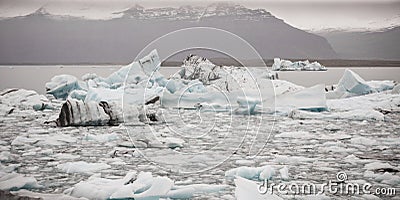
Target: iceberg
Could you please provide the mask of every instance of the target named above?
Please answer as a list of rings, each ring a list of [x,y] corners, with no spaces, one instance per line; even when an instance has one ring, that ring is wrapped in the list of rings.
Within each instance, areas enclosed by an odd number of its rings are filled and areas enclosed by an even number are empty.
[[[145,109],[140,106],[132,105],[127,105],[123,107],[120,103],[115,101],[110,103],[103,101],[99,103],[92,101],[85,102],[80,100],[68,99],[62,106],[61,111],[58,118],[57,117],[56,124],[59,126],[76,126],[99,125],[118,125],[123,122],[131,124],[139,124],[148,123],[152,121],[163,121],[159,114],[155,111],[151,109]]]
[[[84,90],[85,87],[83,82],[79,81],[78,80],[75,76],[69,75],[57,75],[52,78],[51,81],[46,83],[46,93],[49,94],[53,95],[55,98],[60,99],[66,99],[71,91],[76,90]]]
[[[200,109],[204,111],[215,111],[220,112],[233,111],[237,114],[254,114],[261,113],[265,110],[274,111],[277,105],[285,109],[301,109],[315,111],[325,110],[325,93],[322,85],[309,88],[304,88],[285,81],[271,81],[271,73],[267,70],[229,66],[217,66],[207,59],[199,56],[191,55],[186,58],[178,73],[167,79],[159,73],[160,60],[155,49],[150,54],[141,59],[123,67],[106,78],[100,77],[94,74],[86,74],[82,78],[86,83],[85,87],[77,88],[73,90],[63,89],[68,96],[67,100],[63,105],[57,123],[61,126],[98,125],[116,125],[130,120],[134,123],[139,123],[149,115],[141,112],[146,105],[155,103],[160,99],[160,106],[166,108],[179,108]],[[60,83],[64,85],[70,85],[77,82],[75,77],[59,76],[65,81],[61,81],[56,76],[52,84],[47,84],[55,88],[61,88]],[[150,113],[155,122],[160,120],[156,112]]]
[[[98,175],[94,175],[86,181],[82,181],[78,183],[72,188],[68,189],[67,193],[72,196],[77,198],[82,197],[90,199],[128,199],[132,198],[137,199],[148,199],[173,198],[171,199],[180,198],[190,198],[195,194],[218,192],[225,189],[227,185],[212,185],[204,184],[182,185],[175,185],[173,181],[166,177],[153,177],[151,173],[147,172],[140,172],[136,177],[136,172],[129,172],[124,178],[112,180],[98,177]]]
[[[165,107],[193,108],[199,105],[203,108],[209,106],[213,107],[213,110],[228,111],[232,110],[237,114],[255,114],[264,112],[277,110],[286,113],[293,109],[300,109],[319,112],[327,110],[326,99],[326,94],[324,85],[319,85],[308,88],[304,88],[283,80],[271,80],[260,78],[256,78],[254,86],[258,84],[259,88],[254,87],[251,83],[246,83],[234,90],[224,89],[226,90],[219,89],[222,87],[210,87],[219,80],[210,80],[211,85],[205,86],[205,91],[198,92],[190,92],[190,86],[186,87],[184,91],[173,94],[169,93],[164,93],[161,97],[161,105]],[[235,83],[230,84],[234,85]]]
[[[160,60],[156,50],[153,50],[150,54],[141,59],[121,68],[117,71],[112,73],[107,78],[100,77],[93,73],[89,73],[82,76],[82,81],[71,75],[58,75],[53,77],[50,82],[46,83],[46,90],[48,94],[51,94],[57,98],[62,99],[73,99],[82,100],[86,102],[90,101],[94,101],[98,102],[105,101],[109,103],[112,101],[121,101],[125,94],[131,95],[125,99],[132,100],[128,103],[136,104],[140,104],[144,101],[141,97],[147,88],[146,94],[153,94],[152,98],[163,89],[157,87],[166,81],[165,79],[158,71],[160,64]]]
[[[93,141],[101,143],[109,142],[113,141],[118,140],[120,139],[119,135],[115,133],[105,134],[100,134],[96,135],[87,133],[83,138],[83,140],[89,141]]]
[[[333,111],[338,111],[340,112],[356,110],[368,110],[383,111],[396,112],[400,111],[399,106],[396,106],[400,104],[400,96],[397,94],[393,94],[381,92],[382,93],[377,93],[366,95],[342,99],[329,99],[327,102],[328,108]]]
[[[78,183],[72,188],[69,189],[65,192],[70,196],[79,198],[82,197],[90,199],[109,199],[115,193],[121,193],[121,190],[128,186],[132,186],[133,184],[129,184],[136,176],[136,172],[128,172],[124,178],[114,180],[97,177],[100,176],[96,174],[92,176],[86,181],[82,181]],[[132,192],[133,190],[128,191]]]
[[[400,176],[391,174],[392,173],[386,172],[382,174],[377,176],[375,179],[375,180],[385,184],[392,185],[396,185],[400,184]]]
[[[321,84],[308,88],[300,89],[296,91],[292,92],[288,92],[284,94],[276,96],[275,104],[278,111],[283,111],[288,109],[290,110],[295,109],[313,111],[319,112],[327,110],[325,87],[323,84]]]
[[[391,93],[394,94],[400,94],[400,84],[396,84],[393,88]]]
[[[68,173],[77,173],[90,174],[103,170],[111,168],[111,166],[107,164],[103,163],[88,163],[83,161],[79,161],[77,162],[69,162],[57,165],[57,168],[62,171]]]
[[[76,142],[76,138],[66,134],[57,133],[59,134],[48,134],[50,135],[44,134],[36,134],[20,135],[15,138],[11,143],[12,146],[33,145],[40,146],[49,146],[55,145],[53,146],[67,145]]]
[[[312,111],[322,111],[327,110],[325,89],[324,85],[319,85],[309,88],[305,88],[283,80],[270,80],[272,74],[267,70],[263,70],[250,68],[227,66],[217,66],[205,58],[199,56],[189,55],[184,62],[178,74],[171,78],[176,81],[181,79],[185,86],[180,86],[181,90],[175,88],[173,92],[165,92],[161,97],[161,105],[165,107],[186,108],[198,109],[200,107],[204,111],[208,110],[219,111],[234,111],[235,114],[254,114],[277,110],[287,113],[294,109],[300,109]],[[198,87],[199,84],[203,87],[200,91],[192,90],[194,86]],[[193,81],[195,80],[200,81],[196,84],[192,85],[184,81]]]
[[[2,116],[6,116],[10,114],[14,111],[15,107],[10,106],[2,104],[0,104],[0,115]]]
[[[280,174],[282,180],[288,180],[289,178],[289,174],[287,166],[285,166],[279,170]]]
[[[34,177],[26,176],[16,173],[8,173],[0,172],[0,190],[10,190],[29,189],[34,189],[41,188],[44,186],[39,185]]]
[[[354,110],[345,111],[339,112],[319,112],[321,113],[308,112],[300,110],[294,110],[289,113],[289,117],[293,119],[314,119],[335,120],[341,119],[354,120],[360,121],[367,120],[384,121],[384,114],[378,111],[370,109],[356,109]]]
[[[18,89],[5,89],[7,90],[3,90],[0,94],[0,105],[1,110],[4,110],[2,114],[11,114],[13,110],[12,108],[17,108],[21,110],[23,110],[32,109],[37,111],[40,110],[49,109],[53,109],[53,107],[49,100],[43,95],[40,95],[36,92],[32,90]]]
[[[237,200],[250,200],[248,199],[255,200],[263,200],[267,199],[270,200],[282,200],[284,199],[274,194],[267,193],[265,194],[261,194],[258,189],[259,185],[255,182],[238,176],[236,177],[235,178],[235,196]]]
[[[186,199],[191,198],[196,194],[203,194],[210,193],[219,192],[226,189],[228,185],[219,185],[199,184],[192,184],[190,185],[174,185],[172,189],[165,196],[172,199]]]
[[[304,61],[299,61],[293,62],[291,61],[278,58],[274,58],[274,62],[272,66],[272,69],[275,71],[326,71],[327,69],[326,67],[315,61],[315,62],[310,63],[308,60]]]
[[[75,198],[68,195],[62,194],[46,194],[34,192],[25,189],[21,189],[23,190],[13,191],[11,193],[20,197],[27,197],[34,199],[49,200],[56,200],[54,199],[61,200],[86,200],[83,198]],[[22,198],[24,199],[26,198]]]
[[[158,71],[160,61],[156,49],[148,55],[141,59],[123,67],[106,78],[100,77],[93,73],[86,74],[81,78],[86,82],[78,81],[74,76],[64,75],[53,77],[52,81],[46,84],[49,93],[53,94],[57,98],[67,98],[61,109],[59,116],[55,123],[60,126],[76,126],[99,125],[117,125],[124,122],[136,124],[140,124],[146,121],[156,121],[160,119],[155,112],[150,111],[153,109],[143,109],[143,106],[156,102],[159,95],[162,91],[161,85],[165,84],[166,80]]]
[[[70,92],[68,96],[68,99],[74,99],[81,100],[85,100],[87,93],[87,91],[83,90],[74,90]]]
[[[199,80],[205,86],[213,86],[219,90],[226,92],[245,90],[254,89],[258,89],[259,84],[257,84],[257,80],[262,79],[270,79],[272,75],[267,69],[263,70],[259,69],[250,69],[245,67],[223,66],[218,66],[214,64],[206,58],[194,55],[190,55],[184,60],[180,70],[174,78],[179,78],[185,80]]]
[[[327,92],[327,99],[347,98],[348,97],[364,95],[377,92],[381,92],[387,90],[393,89],[395,83],[392,81],[366,81],[357,74],[350,69],[346,69],[335,90]]]
[[[178,73],[171,77],[168,84],[166,85],[167,89],[160,97],[161,106],[166,107],[178,108],[199,109],[206,111],[210,110],[220,112],[233,111],[237,114],[254,114],[258,113],[259,108],[262,103],[262,95],[268,96],[271,100],[274,93],[274,90],[270,79],[271,75],[268,70],[254,69],[242,67],[226,66],[217,66],[207,59],[196,55],[190,55],[184,61]]]
[[[243,166],[226,171],[225,176],[226,177],[232,179],[236,177],[242,177],[248,179],[257,180],[261,180],[272,179],[272,175],[273,177],[275,174],[274,170],[271,166],[267,165],[266,166],[258,167],[251,167]]]
[[[56,122],[58,126],[82,125],[106,125],[110,123],[110,121],[113,122],[109,115],[105,112],[104,108],[97,103],[93,101],[87,102],[86,103],[80,100],[68,99],[62,106],[61,111],[58,118],[57,118]]]

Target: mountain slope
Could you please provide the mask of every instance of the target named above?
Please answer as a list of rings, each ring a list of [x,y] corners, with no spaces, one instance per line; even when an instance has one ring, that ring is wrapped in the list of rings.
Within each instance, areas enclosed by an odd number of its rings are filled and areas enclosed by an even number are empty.
[[[339,56],[343,58],[360,59],[383,59],[400,60],[400,27],[394,27],[386,30],[374,32],[357,32],[335,31],[319,33],[319,34],[327,39],[330,43]]]
[[[178,8],[167,8],[145,9],[139,5],[115,14],[122,17],[107,20],[88,20],[83,18],[60,16],[52,16],[42,8],[35,13],[27,16],[0,20],[0,63],[105,63],[128,63],[151,41],[169,32],[184,28],[201,26],[218,28],[226,30],[238,35],[253,45],[264,58],[282,57],[289,58],[336,58],[336,54],[325,38],[295,28],[278,19],[263,9],[249,9],[242,6],[229,4],[214,4],[207,7],[197,7],[185,6]]]

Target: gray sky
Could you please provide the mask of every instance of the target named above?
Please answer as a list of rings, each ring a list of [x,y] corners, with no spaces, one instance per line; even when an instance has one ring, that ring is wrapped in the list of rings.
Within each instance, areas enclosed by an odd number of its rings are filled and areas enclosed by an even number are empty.
[[[376,29],[400,25],[400,0],[338,0],[334,1],[328,0],[309,0],[305,1],[299,0],[253,0],[249,1],[237,0],[231,0],[227,2],[237,3],[252,8],[264,8],[271,13],[289,24],[298,28],[309,30],[319,30],[328,28],[351,29]],[[104,19],[117,17],[111,13],[126,9],[136,4],[142,5],[147,8],[152,7],[163,7],[168,6],[177,7],[181,5],[205,5],[217,2],[212,0],[184,0],[186,1],[154,0],[147,1],[139,0],[115,0],[111,2],[104,0],[0,0],[0,17],[10,17],[28,14],[43,6],[51,13],[64,15],[81,16],[93,19]]]

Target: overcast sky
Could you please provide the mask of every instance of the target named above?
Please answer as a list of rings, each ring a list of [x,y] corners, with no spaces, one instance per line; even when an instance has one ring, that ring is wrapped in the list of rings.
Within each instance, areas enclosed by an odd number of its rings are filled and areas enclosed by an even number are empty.
[[[289,24],[302,29],[311,30],[317,30],[329,28],[350,29],[378,29],[396,25],[400,25],[400,0],[337,0],[333,1],[327,0],[309,0],[305,1],[299,0],[255,0],[251,1],[235,0],[229,0],[232,2],[252,8],[263,8],[270,12],[277,17],[282,19]],[[160,0],[156,1],[119,0],[110,1],[102,0],[0,0],[0,17],[10,17],[28,14],[43,6],[51,13],[56,14],[83,16],[89,18],[111,18],[113,12],[124,10],[135,4],[141,5],[147,8],[152,7],[163,7],[168,6],[177,7],[181,5],[206,5],[217,1],[209,0],[190,0],[180,1]]]

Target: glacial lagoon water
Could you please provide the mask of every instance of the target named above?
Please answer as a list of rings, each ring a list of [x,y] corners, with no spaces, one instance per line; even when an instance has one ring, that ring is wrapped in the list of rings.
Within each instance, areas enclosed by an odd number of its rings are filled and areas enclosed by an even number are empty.
[[[8,167],[14,167],[17,173],[33,176],[43,188],[32,190],[41,193],[59,194],[80,182],[88,180],[93,174],[89,173],[73,173],[60,169],[60,164],[81,162],[106,164],[110,167],[101,171],[101,177],[109,179],[122,178],[128,171],[151,172],[156,176],[166,176],[180,184],[206,184],[229,185],[223,192],[200,195],[195,195],[193,199],[234,199],[235,185],[233,181],[225,176],[225,172],[233,168],[247,166],[255,167],[269,165],[275,169],[288,168],[289,180],[282,180],[278,172],[273,181],[277,183],[322,184],[330,180],[335,181],[339,172],[347,173],[349,182],[362,183],[370,183],[374,188],[396,188],[397,194],[400,183],[397,172],[400,158],[399,139],[400,116],[398,111],[388,112],[384,121],[373,120],[325,119],[301,119],[291,118],[286,115],[259,115],[249,116],[226,113],[199,113],[194,110],[183,110],[169,115],[166,123],[128,127],[118,126],[57,127],[53,124],[43,123],[58,116],[62,101],[56,100],[56,109],[39,112],[24,110],[15,112],[0,119],[0,139],[3,152],[10,152],[3,157]],[[79,78],[86,73],[95,73],[104,77],[117,70],[121,66],[21,66],[15,67],[2,66],[0,70],[0,89],[13,87],[31,89],[44,93],[44,84],[57,74],[70,74]],[[280,79],[285,79],[300,85],[309,86],[319,83],[330,85],[338,82],[345,68],[329,68],[327,72],[279,72]],[[214,128],[201,138],[186,137],[183,148],[168,149],[143,147],[147,138],[140,138],[156,132],[158,137],[178,137],[170,128],[186,128],[186,132],[198,134],[210,127]],[[351,68],[366,80],[399,80],[400,68]],[[326,193],[323,197],[335,199],[363,199],[371,196],[356,195],[352,196]],[[381,98],[377,98],[374,102],[385,99],[392,103],[386,107],[396,105],[397,97],[383,92]],[[199,152],[199,155],[193,156],[193,162],[182,162],[176,155]],[[264,119],[257,132],[246,132],[248,127],[256,127],[247,122],[258,123],[259,119]],[[179,68],[163,67],[160,72],[167,76],[176,72]],[[213,167],[205,172],[186,174],[179,170],[196,171],[200,168],[209,168],[211,163]],[[390,173],[390,179],[380,180],[384,173]],[[378,196],[384,199],[397,199],[397,196]],[[298,197],[291,194],[281,196],[287,199]],[[254,158],[249,153],[255,150],[260,153]],[[218,119],[220,124],[214,125],[214,119]],[[299,196],[308,199],[317,197]],[[131,137],[138,140],[133,144]],[[228,157],[225,162],[218,162]],[[163,113],[170,110],[162,109]],[[369,100],[365,105],[371,105]]]
[[[113,72],[118,70],[122,65],[55,65],[49,66],[40,65],[8,66],[4,65],[0,67],[0,90],[8,88],[19,88],[32,89],[40,93],[45,93],[45,83],[49,81],[53,76],[61,74],[68,74],[76,76],[78,78],[87,73],[95,73],[100,76],[106,77]],[[308,87],[321,83],[324,83],[329,86],[337,83],[343,74],[343,73],[346,68],[338,67],[332,67],[325,71],[315,71],[278,72],[279,78],[285,80],[287,80],[296,84]],[[400,67],[353,67],[352,70],[354,71],[366,80],[392,80],[400,82]],[[179,67],[161,67],[160,72],[168,77],[178,71]]]

